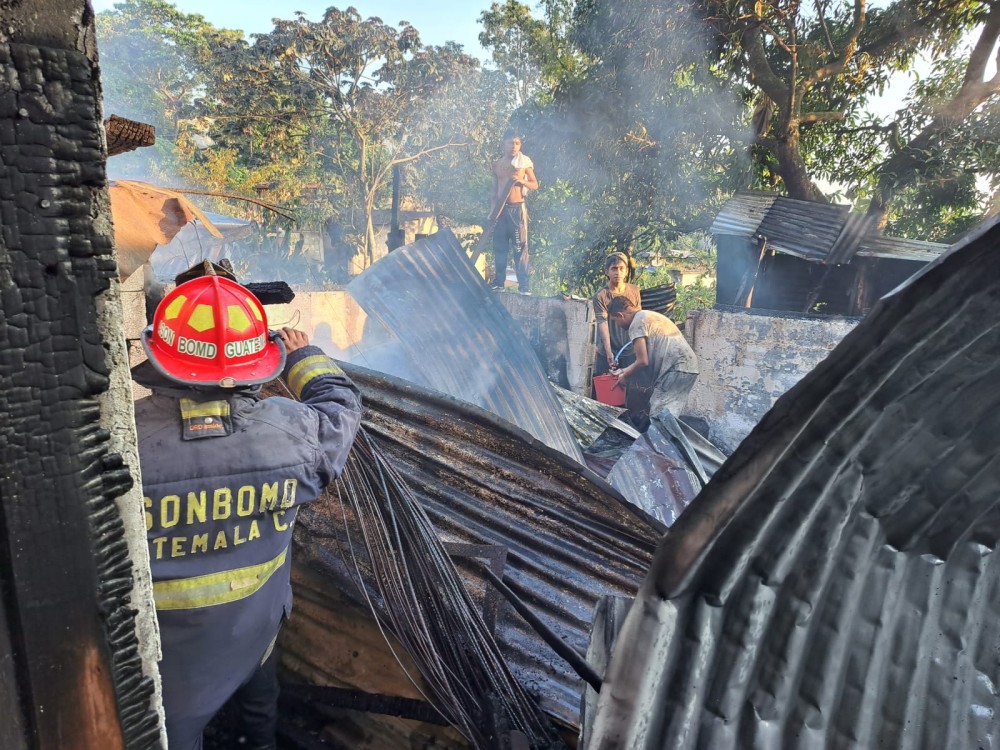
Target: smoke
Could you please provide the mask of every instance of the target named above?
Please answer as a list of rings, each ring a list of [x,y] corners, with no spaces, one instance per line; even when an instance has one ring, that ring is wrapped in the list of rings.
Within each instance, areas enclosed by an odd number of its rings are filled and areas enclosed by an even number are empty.
[[[745,174],[747,133],[742,120],[744,106],[716,66],[717,57],[707,24],[683,3],[597,1],[577,9],[573,38],[587,65],[586,74],[560,87],[552,103],[529,105],[517,115],[526,134],[524,148],[535,160],[540,181],[559,188],[559,201],[538,199],[533,214],[536,238],[544,250],[569,249],[537,260],[566,288],[586,289],[601,279],[601,261],[609,250],[631,250],[641,258],[655,253],[679,233],[706,228],[723,201],[738,187]]]

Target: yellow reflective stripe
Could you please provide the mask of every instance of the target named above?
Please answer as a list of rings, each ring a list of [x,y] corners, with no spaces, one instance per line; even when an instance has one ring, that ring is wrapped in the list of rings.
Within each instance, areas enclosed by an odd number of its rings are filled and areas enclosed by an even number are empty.
[[[230,406],[228,401],[222,400],[218,401],[198,402],[190,399],[182,398],[180,401],[181,414],[183,419],[212,416],[229,416],[230,412]]]
[[[267,582],[274,572],[284,564],[287,554],[287,547],[275,558],[262,564],[190,578],[154,582],[153,591],[156,610],[187,609],[218,605],[246,598],[256,592]]]
[[[297,363],[290,369],[287,380],[289,387],[297,398],[301,398],[301,394],[308,383],[315,378],[327,374],[343,374],[342,369],[331,359],[325,355],[314,355],[303,359]]]

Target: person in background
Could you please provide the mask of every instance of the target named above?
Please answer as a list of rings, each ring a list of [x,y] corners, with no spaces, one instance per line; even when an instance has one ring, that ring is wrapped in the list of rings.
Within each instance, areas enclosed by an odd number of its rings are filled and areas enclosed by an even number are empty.
[[[493,179],[489,216],[497,218],[493,236],[494,263],[495,273],[491,287],[503,290],[509,254],[513,250],[519,292],[530,293],[530,271],[528,241],[528,214],[524,198],[529,190],[537,190],[539,186],[532,160],[521,152],[522,139],[511,130],[504,134],[503,146],[504,154],[490,165]]]
[[[666,409],[675,417],[679,417],[697,377],[699,369],[697,357],[676,325],[667,317],[653,311],[639,309],[624,297],[615,297],[608,306],[608,317],[615,324],[626,331],[633,345],[636,360],[631,364],[614,372],[621,385],[648,367],[653,386],[650,400],[649,415],[654,416]],[[648,429],[648,418],[644,425],[635,425],[642,430]]]
[[[133,369],[133,379],[153,392],[135,404],[149,552],[162,648],[161,674],[167,739],[171,750],[201,750],[203,729],[230,697],[239,693],[247,750],[275,750],[277,718],[276,637],[292,606],[290,544],[298,506],[316,499],[343,470],[362,417],[359,391],[339,367],[298,330],[269,331],[263,306],[247,289],[224,277],[207,274],[179,285],[165,296],[141,338],[149,359]],[[260,398],[259,387],[281,375],[296,398]]]
[[[628,282],[630,271],[629,259],[623,252],[614,252],[606,257],[604,266],[608,282],[593,297],[592,304],[597,324],[597,358],[595,362],[595,375],[608,373],[614,365],[615,356],[629,340],[626,330],[609,324],[608,315],[608,305],[616,296],[623,296],[637,309],[641,309],[641,295],[637,286]],[[622,353],[618,366],[623,367],[634,361],[634,355],[630,349]]]

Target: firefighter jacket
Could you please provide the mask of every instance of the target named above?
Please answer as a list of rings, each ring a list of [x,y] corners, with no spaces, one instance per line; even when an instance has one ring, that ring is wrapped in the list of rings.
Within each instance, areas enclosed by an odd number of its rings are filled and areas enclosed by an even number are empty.
[[[161,666],[168,733],[172,722],[210,718],[261,663],[291,606],[290,545],[298,505],[315,500],[343,469],[361,418],[360,396],[349,378],[318,347],[308,346],[289,354],[283,377],[299,402],[284,397],[259,398],[258,389],[214,390],[187,388],[162,378],[147,362],[132,371],[137,382],[153,389],[153,395],[135,402],[149,554],[163,651]]]

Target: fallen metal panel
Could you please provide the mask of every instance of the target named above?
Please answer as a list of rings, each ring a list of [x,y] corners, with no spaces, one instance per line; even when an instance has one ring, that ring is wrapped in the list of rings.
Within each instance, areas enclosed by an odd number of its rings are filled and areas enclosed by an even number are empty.
[[[607,478],[608,482],[632,502],[668,526],[672,525],[708,480],[708,475],[701,466],[696,449],[687,439],[678,421],[668,413],[652,417],[649,429],[635,441],[629,449],[615,464]]]
[[[652,552],[665,527],[627,503],[621,495],[583,466],[538,442],[524,431],[478,407],[392,377],[344,365],[363,393],[366,429],[418,497],[445,542],[497,546],[506,549],[506,582],[553,630],[581,655],[586,652],[594,608],[601,596],[633,596],[652,559]],[[571,725],[578,724],[583,682],[504,602],[498,608],[496,638],[515,675],[550,714]],[[360,546],[357,527],[334,497],[303,508],[296,526],[296,560],[336,580],[343,590],[357,592],[352,550]],[[489,593],[479,572],[455,559],[468,586],[481,601]]]
[[[350,361],[398,376],[484,408],[529,432],[535,438],[582,463],[583,457],[533,350],[510,316],[473,267],[453,234],[448,229],[394,251],[353,280],[346,288],[368,315],[382,324],[384,331],[366,330],[362,344],[349,353]],[[373,361],[365,350],[372,346],[371,339],[379,340],[380,347],[397,355]]]
[[[618,640],[603,687],[590,748],[923,748],[996,747],[1000,741],[1000,659],[1000,567],[995,550],[1000,539],[1000,329],[1000,221],[986,224],[879,304],[817,368],[781,398],[666,535]]]

